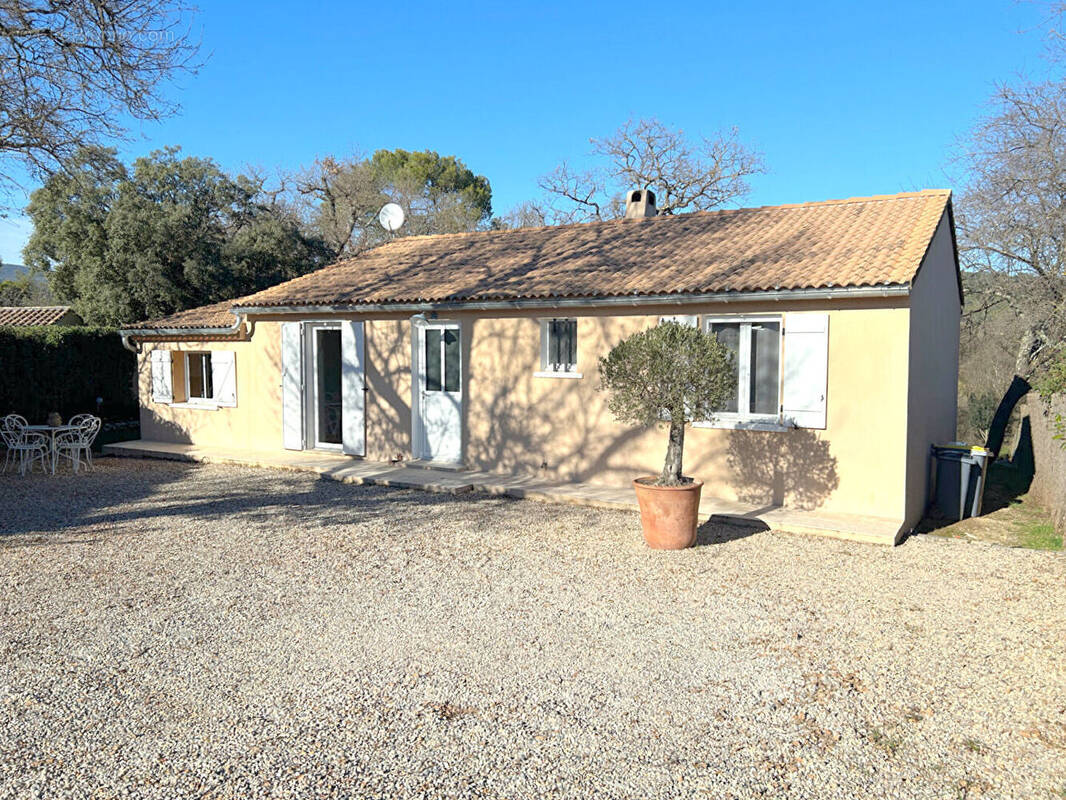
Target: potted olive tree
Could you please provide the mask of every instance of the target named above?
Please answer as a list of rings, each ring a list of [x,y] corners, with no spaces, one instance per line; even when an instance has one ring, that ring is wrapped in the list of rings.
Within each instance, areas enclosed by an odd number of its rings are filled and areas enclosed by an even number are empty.
[[[732,353],[711,334],[674,322],[667,322],[632,335],[620,342],[599,362],[600,388],[608,392],[608,407],[618,421],[645,426],[669,424],[669,435],[665,461],[660,475],[636,478],[633,483],[640,508],[642,525],[647,545],[659,549],[679,549],[691,546],[695,542],[699,501],[702,482],[683,475],[683,451],[686,425],[693,421],[712,419],[715,411],[723,406],[736,390],[735,366]]]

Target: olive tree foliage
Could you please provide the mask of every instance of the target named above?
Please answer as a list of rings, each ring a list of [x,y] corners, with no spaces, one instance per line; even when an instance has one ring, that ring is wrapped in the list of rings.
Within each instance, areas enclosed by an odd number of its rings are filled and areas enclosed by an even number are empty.
[[[455,156],[442,156],[432,151],[415,152],[398,149],[377,151],[370,157],[356,156],[345,159],[323,157],[288,179],[306,224],[326,243],[334,257],[349,257],[396,236],[462,232],[479,229],[487,224],[491,216],[491,188],[487,178],[477,175]],[[381,206],[393,201],[405,209],[406,223],[395,235],[381,229],[377,219]]]
[[[164,97],[163,90],[176,76],[196,70],[199,43],[191,37],[189,27],[193,9],[179,0],[0,0],[0,183],[7,192],[15,185],[19,168],[38,178],[55,171],[82,149],[126,135],[122,119],[157,120],[176,111],[175,104]]]
[[[694,421],[711,420],[737,389],[734,355],[713,335],[675,322],[666,322],[632,335],[617,344],[599,363],[600,388],[608,393],[607,407],[620,422],[649,427],[665,421],[669,426],[668,447],[662,471],[656,483],[665,486],[674,486],[689,482],[682,475],[685,426]]]
[[[735,128],[700,137],[690,137],[682,130],[674,130],[653,118],[628,121],[610,136],[590,139],[595,164],[591,169],[575,171],[565,162],[538,182],[546,197],[537,205],[543,218],[553,223],[583,222],[614,218],[623,215],[625,193],[632,189],[650,189],[655,193],[659,214],[672,214],[723,207],[747,195],[750,190],[749,179],[766,171],[761,154],[741,142]]]
[[[80,151],[31,195],[27,213],[35,226],[23,255],[29,267],[49,276],[50,287],[59,301],[72,305],[88,324],[126,324],[248,294],[321,266],[329,255],[322,243],[302,233],[298,219],[257,176],[229,175],[210,159],[181,156],[179,148],[167,148],[138,159],[128,169],[111,150],[95,148]]]

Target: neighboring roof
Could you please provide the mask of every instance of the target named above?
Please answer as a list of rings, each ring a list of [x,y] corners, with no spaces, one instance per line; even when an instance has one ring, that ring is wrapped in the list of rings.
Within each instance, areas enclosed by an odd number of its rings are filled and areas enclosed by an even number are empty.
[[[910,285],[952,196],[948,190],[928,190],[894,195],[558,226],[403,238],[230,303],[231,307],[343,306],[598,298]],[[197,327],[219,317],[217,304],[137,326],[142,327]]]
[[[26,326],[49,325],[57,324],[61,322],[65,324],[81,324],[81,319],[69,306],[25,307],[16,307],[0,307],[0,326]]]

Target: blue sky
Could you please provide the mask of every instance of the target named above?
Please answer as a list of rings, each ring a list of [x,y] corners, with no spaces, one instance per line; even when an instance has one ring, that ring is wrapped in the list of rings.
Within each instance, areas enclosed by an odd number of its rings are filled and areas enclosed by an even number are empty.
[[[189,154],[212,157],[229,170],[295,168],[322,155],[398,147],[454,154],[491,181],[496,213],[537,195],[536,179],[566,158],[577,166],[587,157],[589,137],[607,135],[630,117],[652,116],[694,134],[736,125],[743,141],[763,152],[769,171],[756,179],[746,205],[774,204],[944,186],[953,145],[980,114],[995,83],[1042,70],[1041,5],[1004,0],[934,3],[735,3],[420,3],[391,0],[373,3],[248,3],[216,0],[202,8],[198,21],[208,62],[197,75],[184,77],[171,93],[183,105],[178,117],[140,128],[119,149],[127,159],[173,143]],[[0,222],[0,258],[19,262],[30,226],[13,214]]]

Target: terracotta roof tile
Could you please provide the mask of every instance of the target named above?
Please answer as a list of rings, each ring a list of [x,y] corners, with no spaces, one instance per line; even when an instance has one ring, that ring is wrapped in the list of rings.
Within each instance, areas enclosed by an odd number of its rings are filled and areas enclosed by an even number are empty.
[[[140,328],[230,328],[236,323],[237,317],[230,311],[239,300],[231,299],[200,307],[189,309],[150,321],[138,323],[131,327]]]
[[[602,297],[872,286],[909,284],[914,278],[937,225],[951,198],[948,190],[927,190],[919,192],[831,201],[549,227],[401,238],[372,250],[227,304],[236,307],[342,305]],[[157,321],[176,328],[178,321],[221,318],[215,305]]]
[[[81,324],[81,319],[72,310],[69,306],[26,307],[0,307],[0,326],[24,326],[53,325],[62,321],[66,324]],[[63,319],[70,314],[70,320]]]

